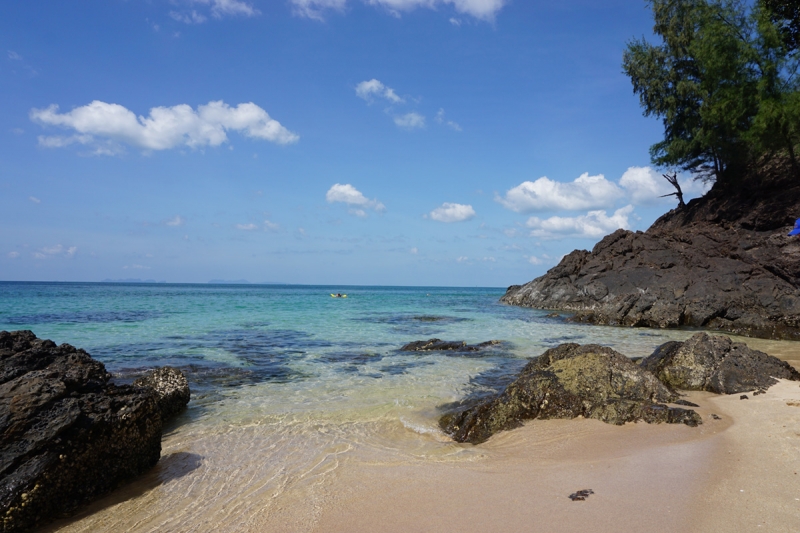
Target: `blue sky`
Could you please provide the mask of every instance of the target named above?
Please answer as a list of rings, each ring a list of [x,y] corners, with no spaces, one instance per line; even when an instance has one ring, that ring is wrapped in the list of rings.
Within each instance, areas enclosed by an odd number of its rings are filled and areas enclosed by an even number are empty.
[[[651,16],[644,1],[396,0],[88,0],[81,2],[3,2],[0,11],[0,280],[92,281],[135,278],[197,283],[216,279],[315,284],[506,286],[538,277],[574,248],[591,248],[603,235],[621,227],[642,231],[677,202],[656,197],[672,191],[657,169],[649,168],[648,148],[662,135],[658,120],[643,117],[629,81],[621,72],[622,51],[628,38],[651,35]],[[698,184],[685,181],[690,197],[703,193]]]

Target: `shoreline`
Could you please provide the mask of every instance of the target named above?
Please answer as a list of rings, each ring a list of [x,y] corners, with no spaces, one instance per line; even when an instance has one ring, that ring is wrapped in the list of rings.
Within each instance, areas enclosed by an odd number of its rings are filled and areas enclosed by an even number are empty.
[[[204,417],[165,432],[161,463],[140,478],[90,505],[72,518],[60,520],[41,529],[46,532],[265,531],[324,533],[492,531],[497,532],[702,532],[723,533],[745,531],[793,532],[800,521],[800,473],[800,400],[800,383],[784,381],[747,400],[704,392],[688,392],[685,398],[698,404],[704,423],[695,429],[684,425],[631,423],[616,427],[596,420],[534,420],[517,429],[500,433],[478,446],[455,444],[443,435],[415,429],[380,415],[368,422],[373,440],[363,441],[363,428],[321,427],[322,432],[342,430],[331,438],[308,441],[307,429],[272,441],[265,422],[255,415],[244,425],[223,427]],[[786,345],[777,355],[797,366],[797,351]],[[567,495],[586,488],[595,491],[586,501],[571,501]],[[757,350],[770,341],[747,342]],[[284,469],[292,475],[279,478]]]

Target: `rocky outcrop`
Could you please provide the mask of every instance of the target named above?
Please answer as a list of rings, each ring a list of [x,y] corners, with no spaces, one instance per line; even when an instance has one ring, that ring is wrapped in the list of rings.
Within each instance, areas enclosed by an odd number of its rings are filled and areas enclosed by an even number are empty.
[[[0,531],[6,533],[23,531],[70,512],[126,480],[153,466],[160,457],[162,423],[156,396],[151,389],[113,385],[103,365],[84,351],[65,344],[57,346],[52,341],[39,339],[30,331],[6,332],[0,333]]]
[[[741,183],[735,191],[715,187],[705,196],[664,215],[644,233],[619,230],[603,238],[591,251],[577,250],[565,256],[559,264],[544,275],[524,285],[511,286],[500,300],[508,304],[575,312],[573,320],[600,324],[665,328],[687,326],[721,330],[737,334],[767,338],[800,339],[800,238],[786,236],[800,212],[800,181],[786,179],[779,168],[772,177],[767,170],[759,181]]]
[[[664,385],[652,374],[610,348],[596,345],[563,344],[546,352],[526,365],[518,377],[498,396],[482,403],[446,414],[440,420],[440,427],[458,442],[480,443],[499,431],[511,429],[530,419],[574,418],[580,416],[597,419],[614,424],[636,421],[679,423],[695,426],[701,423],[701,417],[695,411],[664,405],[678,400],[677,394]]]
[[[655,374],[657,378],[671,388],[689,390],[701,390],[724,394],[731,394],[765,389],[776,383],[776,378],[794,380],[800,380],[800,373],[787,363],[760,351],[752,350],[742,343],[735,343],[725,336],[712,336],[700,332],[684,342],[671,341],[658,347],[653,354],[643,360],[639,365]]]
[[[185,410],[190,398],[190,389],[187,379],[181,371],[172,367],[166,366],[151,370],[146,375],[135,380],[133,386],[150,388],[155,392],[162,419],[165,422]]]
[[[470,352],[479,351],[502,343],[498,340],[491,340],[473,345],[469,345],[464,341],[443,341],[437,338],[433,338],[428,340],[413,341],[403,346],[400,350],[403,351],[459,351]]]

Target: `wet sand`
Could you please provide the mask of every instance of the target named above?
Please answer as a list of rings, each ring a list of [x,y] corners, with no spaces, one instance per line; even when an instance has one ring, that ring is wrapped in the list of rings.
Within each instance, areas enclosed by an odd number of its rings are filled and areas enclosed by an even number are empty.
[[[740,532],[745,531],[798,532],[800,523],[800,383],[782,381],[763,394],[741,401],[739,395],[721,396],[708,393],[689,393],[704,421],[701,426],[630,424],[615,427],[595,420],[534,420],[517,430],[501,433],[479,446],[451,444],[441,435],[417,433],[398,425],[373,430],[385,440],[368,444],[350,439],[347,429],[315,446],[308,427],[291,439],[270,443],[264,425],[254,424],[216,433],[189,423],[166,435],[161,463],[141,478],[86,508],[78,516],[46,527],[44,531],[210,532],[215,531],[274,532],[521,532]],[[583,488],[595,491],[586,501],[571,501],[567,496]],[[303,456],[300,451],[314,449],[313,457]]]

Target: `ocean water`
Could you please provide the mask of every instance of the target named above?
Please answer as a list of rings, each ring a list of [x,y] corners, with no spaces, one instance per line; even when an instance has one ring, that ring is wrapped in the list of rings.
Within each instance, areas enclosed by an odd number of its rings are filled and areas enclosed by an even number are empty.
[[[663,342],[688,338],[692,331],[634,329],[571,324],[544,311],[498,304],[503,288],[358,287],[156,284],[50,283],[1,282],[0,287],[0,330],[30,329],[39,337],[82,348],[104,363],[119,383],[129,382],[152,366],[169,365],[181,368],[189,379],[193,397],[188,410],[165,429],[161,462],[155,469],[70,521],[54,526],[65,531],[239,531],[280,522],[287,531],[312,530],[315,517],[336,498],[336,473],[344,461],[368,461],[383,464],[474,461],[482,459],[481,448],[453,443],[436,425],[443,408],[466,397],[478,397],[501,390],[531,357],[564,342],[605,344],[631,357],[647,356]],[[481,352],[404,352],[399,349],[410,341],[435,338],[476,343],[496,339],[504,342]],[[330,298],[336,291],[348,294],[346,299]]]

